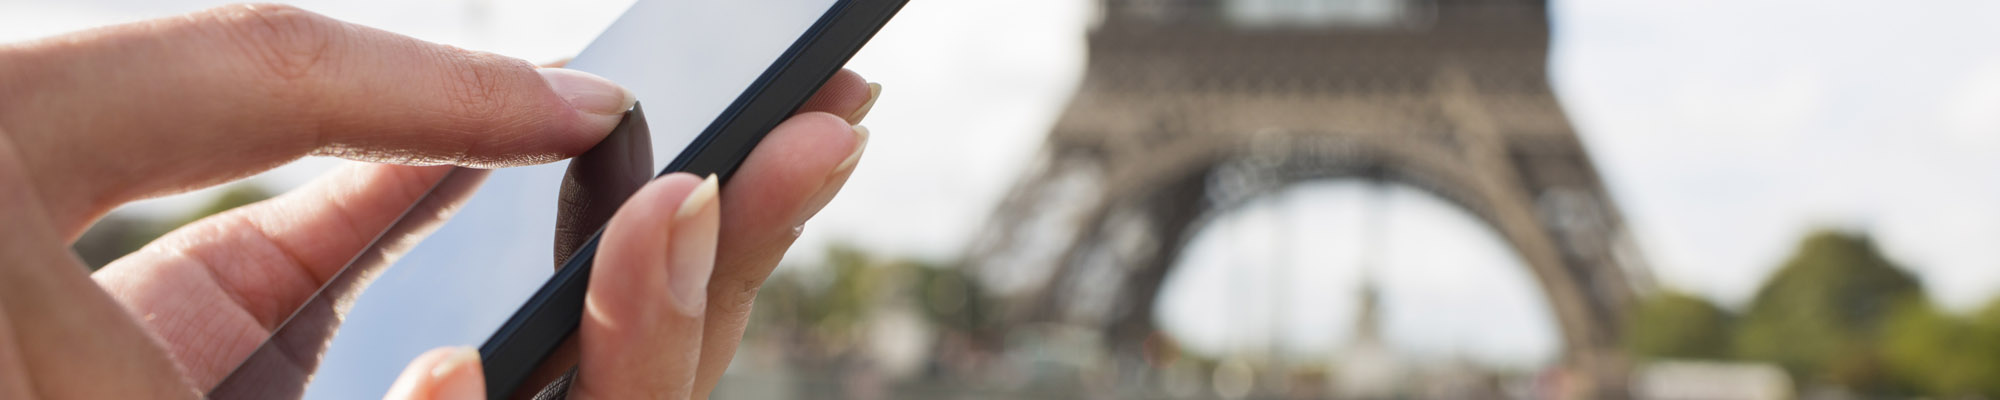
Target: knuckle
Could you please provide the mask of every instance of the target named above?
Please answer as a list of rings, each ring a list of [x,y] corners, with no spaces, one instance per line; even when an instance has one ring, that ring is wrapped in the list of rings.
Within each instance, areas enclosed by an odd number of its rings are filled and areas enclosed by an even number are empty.
[[[440,97],[448,117],[456,121],[452,126],[479,127],[478,131],[455,132],[451,136],[460,150],[461,158],[456,163],[486,164],[491,163],[505,164],[505,160],[487,160],[495,148],[520,145],[507,138],[529,140],[533,135],[517,135],[537,125],[533,119],[538,114],[521,112],[524,106],[517,97],[517,91],[522,82],[539,81],[534,72],[535,67],[526,61],[484,52],[471,51],[447,46],[439,46],[438,65],[448,76],[441,81]]]
[[[719,298],[712,296],[708,312],[712,314],[733,316],[747,314],[752,310],[755,300],[763,285],[764,281],[761,277],[735,277],[719,282],[722,292]]]
[[[254,68],[281,81],[296,82],[310,76],[323,67],[338,38],[342,24],[330,18],[292,6],[276,4],[240,4],[216,8],[202,13],[214,20],[229,42],[235,45]]]

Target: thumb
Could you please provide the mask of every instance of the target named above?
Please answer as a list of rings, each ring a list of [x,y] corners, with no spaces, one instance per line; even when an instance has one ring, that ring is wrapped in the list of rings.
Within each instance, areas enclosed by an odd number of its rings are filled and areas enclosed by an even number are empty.
[[[485,398],[483,372],[477,351],[467,347],[445,347],[431,350],[416,358],[397,379],[384,398],[396,400],[477,400]]]

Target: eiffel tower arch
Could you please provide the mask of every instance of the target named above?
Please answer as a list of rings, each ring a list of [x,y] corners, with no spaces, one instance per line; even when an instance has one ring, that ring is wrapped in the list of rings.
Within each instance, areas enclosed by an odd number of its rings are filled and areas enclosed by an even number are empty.
[[[1011,318],[1017,323],[1058,322],[1101,328],[1111,353],[1131,355],[1154,329],[1153,305],[1174,262],[1205,222],[1254,198],[1300,182],[1334,179],[1370,179],[1411,185],[1463,208],[1494,229],[1529,267],[1556,318],[1563,345],[1561,363],[1596,397],[1622,397],[1627,364],[1618,349],[1624,313],[1651,281],[1630,240],[1617,209],[1548,84],[1546,62],[1550,31],[1545,3],[1523,0],[1098,0],[1102,16],[1090,33],[1087,73],[1030,172],[1001,203],[992,223],[973,245],[966,265],[1008,294]]]

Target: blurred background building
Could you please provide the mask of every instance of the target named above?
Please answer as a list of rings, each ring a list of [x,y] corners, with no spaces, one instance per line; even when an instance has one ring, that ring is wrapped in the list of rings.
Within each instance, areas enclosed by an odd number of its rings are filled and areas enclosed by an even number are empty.
[[[2000,37],[2000,2],[1950,1],[1922,5],[1806,0],[1671,3],[1486,0],[916,0],[851,66],[888,87],[869,123],[878,135],[847,191],[816,220],[762,293],[752,328],[718,398],[1262,398],[1612,398],[1711,399],[2000,397],[2000,154],[2000,54],[1986,38]],[[571,55],[632,0],[303,1],[302,7],[425,39],[543,61]],[[188,220],[294,187],[339,161],[310,159],[229,187],[146,202],[116,212],[76,245],[86,260],[99,265]],[[103,24],[170,15],[221,3],[213,0],[0,0],[0,40],[23,40]]]
[[[1189,241],[1212,217],[1299,182],[1352,178],[1408,184],[1460,206],[1501,234],[1533,273],[1554,312],[1564,341],[1562,359],[1582,392],[1624,392],[1624,361],[1616,346],[1624,310],[1649,278],[1595,169],[1547,84],[1548,13],[1545,4],[1535,1],[1269,0],[1104,0],[1101,19],[1090,34],[1086,76],[1030,174],[1000,207],[991,235],[976,243],[970,266],[994,280],[1026,280],[1036,287],[1013,293],[1015,321],[1075,323],[1102,331],[1115,362],[1143,366],[1140,347],[1157,330],[1153,311],[1161,288]]]

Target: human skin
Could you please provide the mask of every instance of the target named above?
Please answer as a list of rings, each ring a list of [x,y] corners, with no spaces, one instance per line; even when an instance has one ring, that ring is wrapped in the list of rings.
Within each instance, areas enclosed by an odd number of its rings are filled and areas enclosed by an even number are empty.
[[[615,125],[632,96],[611,82],[581,72],[536,66],[518,59],[433,44],[279,5],[238,5],[17,44],[0,44],[0,217],[8,233],[0,242],[0,398],[195,398],[216,384],[286,317],[453,166],[491,168],[557,161],[589,149]],[[832,199],[854,169],[868,136],[858,125],[880,91],[854,73],[842,70],[799,112],[768,135],[725,188],[686,173],[653,180],[617,211],[602,242],[578,335],[554,360],[575,360],[580,372],[571,393],[576,398],[704,398],[714,387],[740,340],[755,293],[810,217]],[[220,184],[281,165],[311,154],[356,160],[297,190],[188,224],[91,275],[67,246],[91,223],[122,203]],[[476,351],[448,347],[417,358],[389,394],[398,398],[483,398]]]

